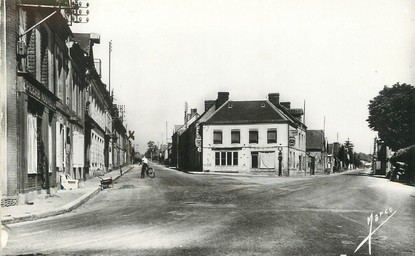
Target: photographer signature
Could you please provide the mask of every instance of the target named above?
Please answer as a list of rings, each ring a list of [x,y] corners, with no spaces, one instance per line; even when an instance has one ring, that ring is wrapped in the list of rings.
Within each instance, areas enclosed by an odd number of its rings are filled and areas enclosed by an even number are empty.
[[[369,227],[369,234],[358,246],[354,252],[355,253],[367,242],[368,242],[369,248],[369,255],[371,255],[371,245],[372,235],[384,224],[398,211],[396,209],[393,213],[393,210],[390,206],[383,211],[382,211],[373,215],[373,212],[367,219],[367,220]],[[372,231],[373,227],[373,221],[378,222],[381,218],[383,214],[384,216],[389,215],[389,217],[380,224],[377,228]]]

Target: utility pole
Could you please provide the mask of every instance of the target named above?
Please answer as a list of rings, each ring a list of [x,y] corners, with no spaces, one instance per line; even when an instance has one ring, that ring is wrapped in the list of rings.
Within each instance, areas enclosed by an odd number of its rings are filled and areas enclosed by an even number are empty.
[[[323,131],[323,140],[324,146],[322,147],[326,148],[325,132],[326,117],[324,115]],[[323,172],[325,171],[326,167],[326,159],[327,155],[325,152],[323,159]]]
[[[109,91],[111,91],[111,60],[112,44],[112,40],[110,40],[109,43],[109,79],[108,83],[109,87]]]

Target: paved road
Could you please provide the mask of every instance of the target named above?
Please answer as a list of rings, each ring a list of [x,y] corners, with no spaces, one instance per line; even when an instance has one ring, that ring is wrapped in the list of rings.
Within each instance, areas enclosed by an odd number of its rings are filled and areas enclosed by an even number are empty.
[[[10,255],[35,253],[53,255],[343,255],[369,255],[369,243],[372,255],[415,255],[415,189],[379,178],[371,177],[363,173],[353,172],[346,174],[304,178],[249,177],[210,175],[192,175],[158,167],[156,179],[139,179],[138,169],[132,170],[120,179],[112,189],[104,190],[94,198],[73,212],[53,218],[11,225],[12,231],[8,245],[4,253]],[[369,235],[368,217],[373,213],[372,230],[381,227],[354,253],[359,244]]]

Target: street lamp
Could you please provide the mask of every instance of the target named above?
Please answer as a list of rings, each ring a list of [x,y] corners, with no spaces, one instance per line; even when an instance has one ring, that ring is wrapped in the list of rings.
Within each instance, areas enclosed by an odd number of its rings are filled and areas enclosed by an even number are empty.
[[[282,146],[278,146],[278,153],[279,169],[279,176],[282,176],[282,152],[283,148]]]

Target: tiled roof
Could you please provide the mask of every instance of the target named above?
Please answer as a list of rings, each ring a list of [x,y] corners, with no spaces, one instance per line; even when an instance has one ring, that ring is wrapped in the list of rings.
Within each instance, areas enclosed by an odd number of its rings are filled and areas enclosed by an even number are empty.
[[[321,130],[307,130],[306,133],[306,149],[309,150],[320,150],[320,151],[324,150],[324,132]]]
[[[302,115],[304,114],[303,109],[297,108],[293,108],[295,109],[289,109],[288,112],[293,115],[295,116],[298,115]]]
[[[279,111],[266,100],[261,100],[257,101],[228,101],[205,123],[210,124],[234,124],[257,123],[263,123],[284,122],[288,121],[283,114]]]

